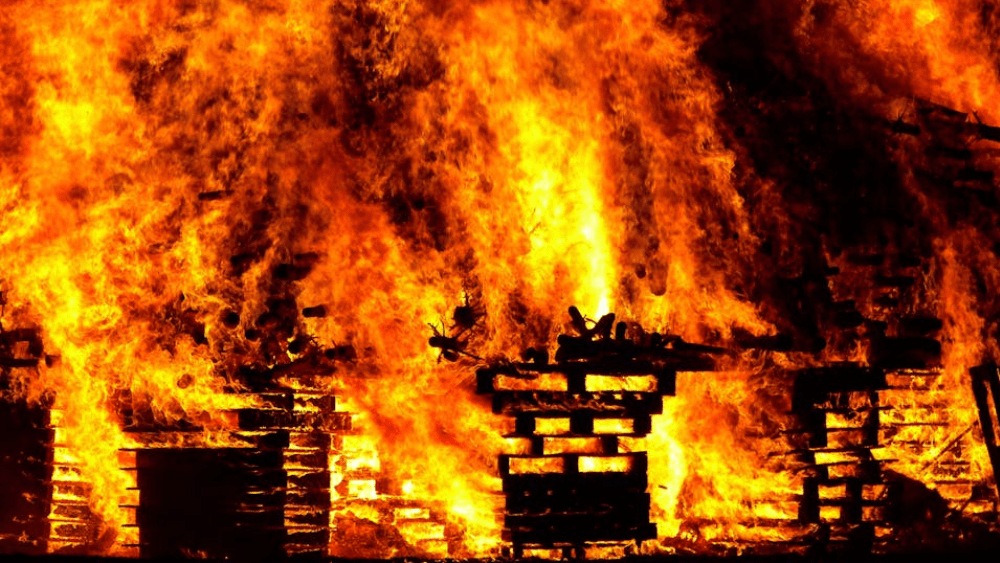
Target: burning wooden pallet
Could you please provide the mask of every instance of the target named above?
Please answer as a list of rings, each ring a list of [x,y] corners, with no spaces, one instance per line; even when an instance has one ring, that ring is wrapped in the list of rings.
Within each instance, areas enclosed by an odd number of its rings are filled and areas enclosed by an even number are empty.
[[[216,559],[237,558],[244,560],[277,560],[285,557],[284,505],[286,501],[285,480],[280,449],[247,448],[160,448],[135,451],[135,469],[139,494],[137,517],[142,557],[159,559],[196,557]]]
[[[46,553],[50,524],[49,517],[53,489],[52,465],[54,433],[49,420],[49,400],[31,403],[23,399],[14,388],[12,370],[33,368],[39,365],[42,355],[41,344],[36,332],[32,330],[3,331],[0,326],[0,429],[0,480],[3,484],[0,488],[0,553],[37,554]]]
[[[614,315],[605,316],[592,329],[574,307],[570,310],[576,335],[560,335],[554,363],[548,363],[547,354],[533,350],[525,352],[525,362],[504,363],[477,371],[477,393],[493,395],[493,412],[514,418],[514,432],[508,436],[527,442],[526,452],[500,456],[499,469],[506,498],[503,538],[512,544],[514,557],[522,557],[528,549],[562,549],[565,556],[583,556],[587,546],[604,543],[638,542],[656,537],[656,526],[649,522],[650,497],[647,490],[647,459],[645,452],[622,452],[619,446],[620,439],[646,436],[651,430],[651,415],[662,413],[662,396],[674,394],[676,371],[705,371],[714,368],[710,355],[718,349],[685,343],[680,338],[644,333],[637,325],[614,324]]]
[[[4,430],[0,439],[0,474],[3,484],[0,494],[0,552],[30,554],[44,553],[49,532],[49,511],[52,487],[51,476],[51,464],[53,432],[48,426],[48,412],[45,407],[7,398],[0,398],[0,425]],[[0,388],[5,381],[0,377]]]
[[[866,352],[860,362],[843,362],[797,372],[792,410],[798,417],[807,442],[798,454],[807,471],[799,518],[820,527],[814,546],[822,550],[862,553],[894,551],[901,533],[921,535],[914,531],[962,514],[990,512],[990,502],[984,502],[981,484],[967,474],[970,465],[961,455],[970,429],[956,426],[935,396],[946,391],[941,382],[941,345],[936,336],[944,323],[921,309],[918,280],[924,276],[921,260],[903,253],[857,252],[846,255],[830,284],[837,300],[831,313],[832,341],[837,349],[855,348]],[[913,459],[925,459],[920,468],[913,467]]]
[[[50,425],[54,433],[54,440],[52,446],[52,488],[51,511],[49,515],[50,535],[48,539],[49,552],[65,554],[86,554],[99,540],[99,520],[91,510],[92,485],[85,479],[78,459],[72,455],[66,443],[63,428],[63,412],[57,396],[50,411]],[[122,543],[128,543],[127,539]]]
[[[955,428],[940,416],[929,422],[909,418],[919,405],[886,404],[896,391],[904,390],[910,402],[913,394],[930,392],[941,372],[935,369],[884,370],[876,367],[845,364],[801,371],[796,384],[795,411],[800,417],[809,445],[796,453],[807,471],[799,512],[801,521],[821,526],[813,547],[826,551],[861,553],[890,553],[899,549],[913,549],[899,543],[900,535],[918,533],[922,529],[962,517],[968,528],[976,528],[972,516],[985,523],[995,519],[996,494],[968,475],[968,462],[961,462],[961,447],[969,429]],[[900,452],[911,460],[931,457],[919,466],[919,479],[912,476],[914,469],[905,465]],[[944,537],[924,539],[938,548],[951,541]]]
[[[330,543],[330,474],[329,461],[336,434],[350,430],[350,413],[336,412],[333,396],[290,389],[251,395],[256,406],[231,411],[240,430],[224,432],[221,440],[237,446],[213,447],[198,443],[198,432],[172,439],[159,430],[147,429],[136,438],[151,445],[134,451],[134,470],[139,494],[137,513],[140,552],[143,557],[172,558],[202,554],[215,558],[264,559],[325,558]],[[157,447],[154,442],[186,441],[191,445]],[[204,517],[189,514],[194,505]]]
[[[449,521],[443,508],[433,501],[417,498],[413,492],[413,483],[393,476],[380,459],[378,442],[359,429],[353,432],[337,436],[337,453],[331,463],[333,475],[333,495],[330,554],[335,557],[377,559],[404,557],[431,558],[453,557],[461,553],[463,532]]]
[[[870,552],[875,541],[877,526],[885,523],[892,505],[891,486],[883,480],[882,461],[873,454],[873,449],[878,448],[880,407],[878,392],[888,387],[883,370],[852,364],[802,370],[796,378],[792,410],[802,418],[809,445],[797,454],[807,468],[799,515],[800,521],[821,524],[821,543],[847,546],[853,551]]]

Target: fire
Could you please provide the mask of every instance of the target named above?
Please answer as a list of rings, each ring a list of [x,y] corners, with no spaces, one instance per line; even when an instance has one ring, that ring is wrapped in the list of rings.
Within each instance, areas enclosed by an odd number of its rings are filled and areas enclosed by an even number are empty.
[[[904,2],[882,1],[848,6],[822,2],[809,2],[803,10],[798,34],[806,49],[827,63],[841,63],[836,72],[841,76],[831,76],[840,87],[855,88],[854,94],[881,96],[915,96],[968,111],[976,111],[985,119],[996,122],[997,113],[991,103],[1000,88],[996,71],[990,63],[991,55],[988,49],[991,23],[983,21],[975,3],[961,0],[909,0]],[[828,40],[830,34],[842,34],[858,52],[852,59],[837,51],[844,43]],[[848,72],[856,79],[847,79]]]
[[[968,370],[1000,355],[994,322],[1000,285],[993,208],[997,151],[980,135],[961,147],[948,144],[978,126],[1000,123],[994,16],[965,0],[707,3],[599,0],[444,2],[366,0],[211,2],[81,0],[56,4],[21,0],[0,9],[0,295],[2,328],[37,329],[44,346],[36,368],[14,368],[14,396],[50,410],[53,443],[56,511],[48,549],[135,556],[137,488],[143,449],[242,449],[275,427],[291,433],[280,469],[307,480],[321,474],[331,505],[329,554],[347,557],[492,557],[504,553],[504,499],[500,458],[512,475],[646,473],[655,534],[636,547],[579,545],[591,555],[699,552],[802,540],[807,534],[798,505],[817,465],[832,475],[855,462],[836,448],[871,438],[856,414],[875,412],[880,467],[938,491],[952,507],[970,504],[991,475]],[[593,417],[583,425],[570,414],[531,418],[531,438],[498,413],[477,391],[476,367],[549,362],[561,335],[596,329],[609,312],[624,322],[622,336],[597,338],[679,357],[718,354],[710,371],[676,371],[676,393],[659,374],[586,373],[578,390],[572,372],[502,373],[492,383],[496,392],[666,397],[646,429],[641,418]],[[887,379],[871,392],[820,389],[805,407],[795,403],[796,374],[815,368],[859,373],[874,366]],[[825,481],[817,488],[816,525],[841,519],[840,499],[861,494],[870,517],[888,492]],[[332,444],[316,445],[302,423],[248,424],[245,412],[257,410],[324,428]],[[939,187],[949,173],[950,188],[975,189],[983,205],[963,214]],[[798,426],[805,412],[823,414],[824,444],[818,447]],[[84,541],[58,535],[77,524],[87,528]],[[931,148],[965,161],[941,165]],[[912,344],[926,366],[894,365],[912,359]]]

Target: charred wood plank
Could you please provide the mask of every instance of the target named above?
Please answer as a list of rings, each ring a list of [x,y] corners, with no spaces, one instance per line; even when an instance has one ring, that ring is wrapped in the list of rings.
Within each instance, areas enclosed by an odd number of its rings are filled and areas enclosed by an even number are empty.
[[[307,307],[302,310],[303,317],[310,318],[321,318],[327,316],[327,308],[323,305],[319,305],[312,307]]]
[[[653,343],[649,345],[640,345],[628,340],[619,341],[608,338],[594,341],[587,337],[578,337],[566,335],[561,335],[557,338],[558,346],[555,356],[556,362],[571,362],[603,360],[607,362],[634,360],[661,361],[680,371],[709,371],[714,369],[714,364],[709,355],[724,353],[724,349],[716,347],[685,342],[675,339],[667,343]]]
[[[262,433],[254,432],[246,434],[237,432],[232,434],[232,438],[245,442],[247,448],[251,448],[263,451],[278,451],[283,450],[289,446],[290,437],[288,431],[277,431]]]
[[[876,286],[883,287],[899,288],[901,289],[910,287],[916,282],[916,278],[912,276],[899,275],[893,276],[880,274],[875,277],[874,282]]]
[[[315,449],[327,451],[334,447],[336,441],[334,436],[328,433],[322,432],[292,432],[289,439],[296,448],[305,449]]]
[[[217,201],[223,199],[227,195],[225,191],[221,190],[213,190],[215,191],[202,192],[198,194],[197,198],[201,201]]]
[[[946,106],[932,102],[928,100],[919,99],[916,110],[921,117],[935,119],[945,119],[950,121],[965,122],[968,118],[968,113],[962,112]]]
[[[673,377],[673,371],[702,371],[697,369],[675,370],[665,362],[642,360],[625,360],[614,358],[583,362],[572,362],[542,365],[527,363],[510,363],[477,370],[477,378],[482,382],[479,393],[486,394],[494,392],[493,378],[499,375],[528,380],[536,379],[541,374],[551,374],[560,373],[569,376],[601,375],[630,376],[652,375],[660,377]]]
[[[611,509],[626,509],[645,518],[650,506],[650,494],[639,491],[634,487],[630,489],[619,489],[603,486],[595,487],[568,487],[552,490],[525,489],[517,494],[510,494],[505,508],[508,515],[535,515],[569,513],[594,512]]]
[[[518,529],[531,530],[569,528],[576,526],[588,527],[597,524],[607,524],[611,523],[631,527],[647,524],[649,519],[646,515],[649,509],[648,498],[644,506],[640,504],[622,503],[614,505],[588,507],[580,511],[562,512],[554,512],[547,514],[507,514],[504,520],[505,526],[511,529]],[[595,541],[594,537],[587,541]]]
[[[312,506],[319,507],[328,506],[331,502],[329,485],[326,488],[314,489],[293,488],[285,492],[285,501],[288,506]]]
[[[891,131],[912,136],[919,136],[921,131],[920,125],[912,124],[899,119],[895,120],[885,120],[885,124],[889,127]]]
[[[1000,142],[1000,127],[991,126],[983,124],[976,124],[976,132],[979,137],[990,140]]]
[[[140,499],[136,517],[140,532],[140,554],[147,558],[180,558],[187,552],[198,551],[217,559],[276,560],[283,558],[286,533],[284,527],[285,477],[281,452],[258,451],[232,448],[188,448],[184,449],[146,449],[136,451],[137,479]]]
[[[744,335],[737,336],[735,340],[738,346],[745,349],[756,349],[774,351],[789,351],[793,349],[793,340],[790,336],[783,334],[777,334],[775,335],[766,335],[762,336]]]
[[[287,479],[288,488],[298,488],[315,491],[318,490],[329,489],[330,483],[330,475],[329,471],[306,471],[302,472],[289,472]]]
[[[861,391],[876,391],[888,388],[885,372],[881,369],[862,366],[854,364],[843,364],[829,367],[804,369],[797,372],[793,386],[793,397],[792,408],[794,412],[807,413],[817,404],[825,401],[830,393],[839,393]]]
[[[284,392],[268,392],[256,394],[255,396],[259,403],[259,408],[266,409],[278,409],[290,411],[294,408],[295,402],[295,398],[293,392],[289,390]]]
[[[649,415],[630,417],[622,417],[590,411],[570,412],[559,417],[536,416],[536,413],[521,413],[516,415],[514,432],[507,435],[507,437],[537,437],[541,436],[564,437],[640,437],[647,436],[651,429],[652,421]],[[562,431],[542,432],[538,430],[537,420],[548,418],[569,418],[569,431]],[[613,431],[605,429],[599,433],[595,433],[595,419],[629,421],[630,429],[624,429]]]
[[[493,398],[493,410],[494,414],[514,415],[525,413],[549,414],[554,415],[582,411],[593,413],[595,416],[602,413],[608,414],[612,413],[628,418],[663,413],[663,400],[659,394],[641,393],[590,392],[578,393],[554,392],[532,392],[497,392]]]
[[[324,469],[329,466],[328,453],[323,451],[310,451],[302,452],[294,450],[290,450],[285,453],[285,458],[286,466],[290,465],[296,467],[300,467],[314,469]]]
[[[351,429],[351,414],[346,412],[298,412],[274,409],[270,410],[260,409],[237,409],[239,427],[243,430],[288,429],[298,429],[321,430],[332,432],[346,431]]]
[[[648,461],[646,452],[633,452],[627,454],[605,455],[569,453],[546,456],[505,454],[500,454],[498,465],[500,474],[503,478],[526,475],[551,475],[575,477],[577,475],[594,475],[609,476],[626,474],[631,475],[638,475],[645,479]],[[560,472],[540,473],[517,473],[512,471],[511,462],[519,460],[559,460],[563,460],[564,469]],[[627,471],[583,471],[578,468],[579,458],[605,458],[628,459],[630,463]]]
[[[303,527],[295,526],[287,528],[287,536],[286,543],[299,547],[298,552],[303,547],[321,548],[325,551],[329,544],[331,531],[327,522],[327,527],[323,528],[310,526],[311,527]],[[325,552],[318,555],[325,555]],[[325,516],[328,520],[329,515]],[[322,556],[317,559],[322,559]]]
[[[936,317],[925,315],[915,315],[913,316],[902,317],[898,319],[898,331],[900,335],[909,337],[916,336],[925,336],[937,332],[943,328],[943,321]]]
[[[517,545],[532,544],[532,545],[549,546],[571,544],[581,544],[597,541],[623,541],[652,539],[656,537],[656,525],[647,523],[639,525],[620,524],[613,520],[595,520],[588,522],[577,520],[563,520],[557,524],[534,528],[503,529],[502,538]]]
[[[870,362],[874,365],[887,369],[924,368],[939,364],[942,349],[940,342],[933,338],[927,337],[902,337],[888,337],[873,339],[872,341]]]
[[[885,261],[885,255],[880,253],[870,253],[853,252],[847,255],[847,259],[848,263],[859,266],[881,266]]]
[[[40,363],[40,358],[20,358],[4,357],[0,356],[0,367],[5,368],[29,368],[38,367]]]
[[[50,511],[53,486],[51,481],[54,431],[49,428],[49,413],[45,404],[30,404],[24,401],[0,398],[0,466],[0,552],[33,555],[45,553],[49,529],[48,516]]]
[[[302,510],[298,511],[286,511],[286,521],[296,526],[321,527],[329,525],[329,511],[317,510]]]
[[[955,178],[959,181],[964,181],[982,183],[992,183],[994,179],[994,172],[987,170],[983,170],[967,167],[957,171]]]

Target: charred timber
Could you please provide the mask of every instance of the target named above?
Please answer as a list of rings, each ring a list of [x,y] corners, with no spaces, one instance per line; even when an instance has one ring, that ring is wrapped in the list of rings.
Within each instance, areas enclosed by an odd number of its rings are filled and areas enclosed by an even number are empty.
[[[870,253],[853,252],[848,254],[847,259],[850,264],[861,266],[879,266],[884,264],[886,257],[884,254],[878,253],[868,254]]]
[[[940,331],[943,327],[943,321],[936,317],[925,315],[916,315],[912,316],[900,317],[897,322],[898,327],[897,330],[901,336],[925,336]]]
[[[921,129],[918,125],[910,123],[898,119],[896,120],[886,120],[885,123],[893,132],[913,136],[919,136],[921,132]]]
[[[49,523],[47,519],[51,508],[50,501],[52,497],[52,466],[54,433],[49,424],[49,412],[46,404],[30,404],[26,401],[6,397],[0,395],[0,453],[0,552],[30,555],[44,554],[46,550],[46,540],[49,536]],[[0,375],[0,384],[6,378]]]
[[[794,341],[790,336],[783,334],[774,335],[754,336],[750,335],[736,336],[735,341],[738,346],[744,349],[754,349],[781,352],[786,352],[794,349]]]
[[[884,370],[878,368],[862,366],[858,364],[845,363],[824,367],[801,370],[797,372],[793,389],[793,411],[802,412],[810,410],[818,403],[825,401],[829,394],[857,391],[864,391],[869,392],[887,389],[888,384]]]
[[[303,308],[302,313],[303,317],[308,318],[321,318],[327,316],[327,309],[323,304],[318,306]]]
[[[934,338],[922,336],[901,336],[897,337],[889,337],[873,338],[870,361],[874,365],[887,369],[921,369],[939,365],[942,351],[941,343]]]
[[[284,477],[280,452],[229,449],[187,449],[139,450],[136,456],[138,485],[140,496],[137,518],[140,532],[141,555],[145,558],[182,558],[187,553],[200,552],[211,558],[253,560],[284,560]]]
[[[556,362],[594,361],[608,359],[612,362],[634,360],[660,360],[673,365],[680,371],[711,371],[715,363],[706,355],[723,353],[723,349],[709,346],[687,343],[677,338],[665,343],[659,335],[654,333],[650,345],[638,345],[629,340],[619,341],[608,338],[593,340],[587,337],[576,337],[568,335],[560,335],[557,340],[559,345],[555,356]]]
[[[972,167],[967,167],[958,170],[955,174],[955,178],[957,181],[979,183],[986,185],[991,185],[995,177],[993,171],[977,169]]]
[[[217,201],[223,199],[227,195],[228,195],[226,191],[220,190],[214,190],[216,191],[200,192],[197,197],[201,201]]]
[[[910,287],[916,282],[916,278],[912,276],[906,276],[902,275],[898,276],[889,276],[880,274],[875,277],[875,285],[881,287],[885,287],[903,289]]]
[[[623,376],[653,374],[675,371],[708,371],[697,369],[676,369],[667,361],[646,360],[624,361],[620,358],[605,358],[600,360],[556,363],[552,364],[514,363],[503,363],[479,370],[479,379],[484,382],[497,375],[501,375],[526,380],[535,380],[542,374],[560,373],[565,375],[574,381],[588,374],[601,375],[618,375]],[[689,368],[694,368],[707,365],[703,362],[674,362]],[[488,386],[484,383],[480,392],[489,393],[493,391],[492,383]],[[577,388],[571,383],[570,388]]]
[[[29,368],[38,367],[41,360],[38,358],[20,358],[0,357],[0,368]]]
[[[595,322],[587,320],[575,307],[569,309],[571,334],[560,334],[553,364],[545,350],[527,349],[521,356],[522,362],[499,361],[477,371],[477,393],[492,395],[494,412],[514,418],[514,436],[529,440],[529,454],[500,456],[498,466],[506,499],[503,539],[511,543],[516,557],[527,547],[561,548],[579,555],[586,544],[637,541],[656,537],[656,526],[649,523],[649,502],[646,455],[640,452],[620,453],[620,437],[643,437],[652,430],[651,415],[663,412],[663,397],[675,393],[677,371],[710,371],[716,366],[712,355],[724,352],[721,348],[688,343],[676,336],[645,333],[638,325],[615,321],[615,315],[605,315]],[[546,452],[547,436],[590,438],[586,453]],[[769,342],[763,339],[744,343],[769,346],[784,345],[779,338]],[[569,419],[556,427],[540,424],[545,419]],[[615,420],[597,429],[597,422]]]
[[[942,119],[959,122],[965,122],[968,118],[968,114],[952,108],[923,99],[919,99],[916,110],[918,114],[924,117]]]
[[[985,125],[978,122],[975,126],[976,133],[981,138],[993,141],[1000,142],[1000,127]]]
[[[307,430],[316,430],[328,432],[345,432],[351,430],[351,414],[344,412],[292,412],[283,410],[237,409],[239,428],[243,430],[261,430],[291,428]]]
[[[614,414],[624,418],[640,417],[651,414],[659,414],[663,412],[662,399],[659,395],[646,393],[598,392],[572,393],[553,391],[512,391],[496,393],[493,398],[492,407],[494,413],[513,416],[522,413],[548,414],[555,415],[582,411],[592,413]]]

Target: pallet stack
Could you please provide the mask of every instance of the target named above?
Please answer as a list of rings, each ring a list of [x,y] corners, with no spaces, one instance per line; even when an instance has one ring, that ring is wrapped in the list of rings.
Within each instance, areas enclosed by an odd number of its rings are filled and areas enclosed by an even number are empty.
[[[432,501],[414,498],[412,483],[390,477],[379,456],[378,443],[371,437],[358,432],[338,437],[338,453],[332,465],[334,476],[333,524],[331,548],[331,556],[341,558],[384,559],[402,557],[435,558],[455,557],[460,554],[462,531],[450,524],[444,511]]]
[[[799,371],[794,389],[793,411],[801,417],[808,442],[807,447],[797,453],[807,472],[804,480],[799,515],[801,522],[820,525],[820,547],[858,552],[871,552],[877,535],[883,535],[891,517],[893,494],[892,485],[884,482],[883,461],[878,456],[881,406],[878,393],[888,387],[885,374],[882,370],[859,365],[845,364]]]
[[[946,203],[946,216],[961,221],[977,218],[985,213],[995,213],[1000,207],[1000,202],[996,195],[996,181],[994,172],[983,167],[976,161],[979,149],[994,150],[1000,141],[1000,128],[981,123],[976,116],[921,100],[916,106],[911,122],[896,121],[892,126],[895,131],[905,135],[912,141],[910,150],[914,163],[913,172],[923,190]]]
[[[562,550],[563,557],[584,556],[588,547],[640,541],[656,537],[656,526],[649,522],[650,497],[647,491],[647,453],[621,450],[622,439],[644,437],[651,431],[651,415],[662,413],[663,395],[674,395],[676,372],[712,370],[711,349],[654,334],[645,336],[639,327],[619,323],[612,338],[613,314],[603,319],[591,330],[574,309],[570,309],[577,335],[561,335],[554,363],[548,363],[546,352],[526,351],[525,362],[500,364],[477,371],[477,393],[493,395],[493,413],[513,418],[513,432],[507,436],[527,444],[520,453],[501,455],[499,469],[506,498],[503,539],[511,544],[514,557],[522,557],[536,550]]]
[[[287,493],[284,514],[284,523],[287,535],[285,546],[286,555],[290,558],[324,559],[329,553],[331,517],[331,457],[337,449],[340,435],[351,430],[351,414],[344,412],[336,412],[335,398],[313,390],[306,392],[299,390],[291,395],[292,419],[282,427],[289,432],[289,443],[284,452],[284,468],[287,479]]]
[[[982,123],[977,116],[928,102],[918,102],[906,132],[913,146],[914,174],[923,190],[945,203],[944,214],[956,227],[966,224],[977,225],[986,237],[996,241],[1000,233],[995,224],[1000,209],[995,168],[991,162],[1000,142],[1000,128]],[[937,489],[953,511],[985,521],[996,521],[998,496],[995,487],[984,481],[970,460],[985,437],[988,447],[991,433],[988,416],[975,429],[964,421],[959,429],[950,424],[951,411],[934,398],[953,393],[954,379],[944,382],[940,375],[925,378],[919,389],[927,399],[917,402],[926,420],[939,421],[940,441],[949,446],[941,450],[927,470],[932,473]],[[972,370],[972,387],[981,413],[989,413],[987,401],[990,363]],[[913,444],[927,440],[926,431],[923,436],[899,437],[897,442]],[[998,313],[982,302],[979,314],[988,320]]]
[[[36,332],[31,330],[4,331],[0,327],[0,430],[0,497],[0,553],[34,555],[46,553],[50,523],[48,519],[52,496],[52,466],[54,433],[50,425],[50,401],[30,402],[23,399],[17,389],[14,372],[38,366],[42,356],[41,345]]]
[[[147,445],[130,452],[138,493],[136,512],[140,555],[145,558],[206,557],[256,560],[321,559],[327,556],[330,540],[331,475],[329,462],[339,434],[350,430],[350,413],[336,412],[334,398],[313,389],[274,389],[268,392],[241,394],[248,406],[228,412],[239,430],[217,431],[208,439],[203,430],[183,423],[169,429],[138,423],[131,428],[137,441]]]
[[[284,529],[285,479],[280,448],[156,448],[140,449],[135,452],[135,468],[140,502],[136,509],[142,558],[193,558],[260,560],[278,560],[284,558]]]
[[[833,298],[833,350],[854,349],[855,362],[837,362],[797,372],[792,405],[807,443],[797,452],[807,471],[800,509],[800,520],[820,526],[816,546],[819,550],[886,553],[898,549],[899,534],[913,534],[933,521],[942,522],[949,511],[966,516],[996,511],[983,483],[972,474],[967,451],[976,437],[965,424],[957,424],[949,404],[957,398],[954,390],[947,390],[941,365],[942,346],[937,337],[944,323],[923,307],[922,280],[928,278],[924,261],[903,253],[859,252],[845,255],[830,282]],[[918,515],[909,514],[917,506]]]
[[[99,537],[100,521],[91,508],[93,485],[86,479],[80,463],[66,443],[63,425],[63,410],[58,395],[49,413],[49,423],[54,435],[52,446],[51,509],[48,517],[50,524],[50,534],[48,540],[48,548],[51,553],[66,554],[87,554]],[[128,534],[133,532],[134,519],[129,519],[124,532]],[[126,545],[134,540],[134,535],[121,541]],[[127,549],[125,554],[136,554]]]

